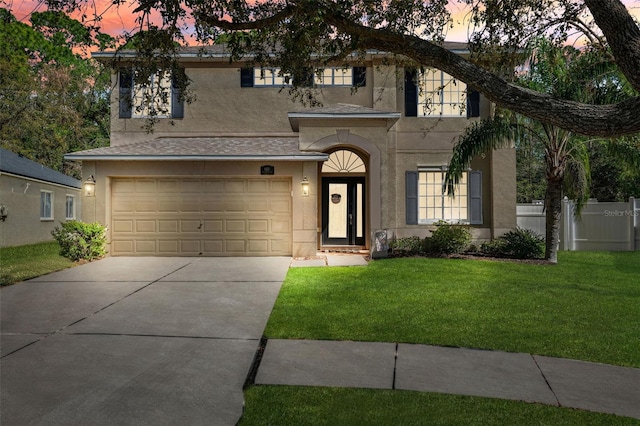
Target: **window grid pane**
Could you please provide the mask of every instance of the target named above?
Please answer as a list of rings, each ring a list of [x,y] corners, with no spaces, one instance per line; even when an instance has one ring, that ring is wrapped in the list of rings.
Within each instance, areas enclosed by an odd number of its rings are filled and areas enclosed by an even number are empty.
[[[275,87],[290,86],[290,76],[286,74],[281,76],[280,68],[254,68],[254,87]]]
[[[419,81],[420,87],[418,99],[418,112],[419,116],[460,116],[466,106],[466,84],[439,70],[435,69],[427,69],[423,73]]]
[[[75,218],[74,205],[74,198],[75,197],[67,195],[69,196],[66,196],[66,211],[65,218],[68,219],[73,219]]]
[[[460,222],[464,223],[468,222],[468,195],[467,173],[464,173],[456,190],[456,197],[452,198],[442,192],[443,184],[445,175],[445,171],[419,171],[418,188],[418,215],[419,223],[432,223],[440,220],[444,220],[455,223]]]
[[[170,72],[165,72],[163,75],[157,74],[152,75],[147,83],[134,82],[133,105],[132,117],[141,118],[153,116],[160,118],[166,118],[170,117],[171,109],[171,93],[172,81]]]
[[[40,200],[40,219],[53,219],[52,212],[52,193],[43,191],[42,190]]]

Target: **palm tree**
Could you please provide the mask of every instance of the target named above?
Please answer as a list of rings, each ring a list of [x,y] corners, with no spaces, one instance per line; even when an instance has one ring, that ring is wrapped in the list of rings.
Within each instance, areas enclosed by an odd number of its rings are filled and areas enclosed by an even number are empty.
[[[466,130],[456,143],[445,180],[444,189],[452,196],[464,171],[468,169],[472,158],[494,149],[510,146],[515,142],[522,143],[539,144],[544,153],[546,185],[545,200],[546,222],[546,242],[545,259],[556,263],[563,194],[577,201],[576,215],[580,212],[583,203],[588,199],[590,179],[588,155],[588,140],[581,135],[498,108],[492,117],[475,123]],[[593,50],[581,51],[572,47],[560,47],[552,45],[548,40],[536,40],[528,66],[528,72],[518,78],[520,84],[537,91],[583,102],[602,103],[628,96],[630,92],[629,85],[623,77],[615,73],[610,60],[599,51]]]

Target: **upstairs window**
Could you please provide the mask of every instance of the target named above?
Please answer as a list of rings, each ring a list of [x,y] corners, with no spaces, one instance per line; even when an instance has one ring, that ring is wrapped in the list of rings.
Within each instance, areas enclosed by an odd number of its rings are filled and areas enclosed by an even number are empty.
[[[290,75],[286,74],[282,74],[280,68],[256,68],[252,70],[254,75],[253,80],[253,87],[278,87],[287,86],[291,85],[291,79]]]
[[[444,72],[436,69],[425,69],[418,77],[419,90],[418,97],[418,116],[436,116],[453,117],[463,115],[466,105],[466,93],[467,89],[466,84],[456,79]]]
[[[438,69],[426,69],[420,72],[413,70],[407,70],[405,78],[405,117],[476,117],[480,115],[479,109],[480,99],[479,93],[468,89],[467,85],[461,81]]]
[[[181,98],[181,91],[177,86],[169,72],[159,73],[154,74],[144,82],[136,81],[133,69],[122,69],[119,74],[119,118],[146,118],[150,117],[161,118],[184,118],[184,104]]]
[[[311,71],[309,71],[309,77],[301,86],[329,87],[334,86],[361,87],[366,85],[366,67],[353,67],[349,68],[333,67],[328,67],[316,71],[311,76]],[[292,77],[287,74],[282,74],[280,68],[243,68],[241,71],[241,87],[283,87],[292,85]]]

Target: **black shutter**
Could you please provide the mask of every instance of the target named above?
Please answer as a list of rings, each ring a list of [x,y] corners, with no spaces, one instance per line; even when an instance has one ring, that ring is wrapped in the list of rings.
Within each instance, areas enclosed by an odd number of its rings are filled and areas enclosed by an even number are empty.
[[[483,220],[482,215],[482,171],[470,171],[468,176],[469,180],[469,218],[470,224],[482,224]]]
[[[133,71],[130,69],[121,69],[119,72],[119,118],[132,118],[132,100],[133,78]]]
[[[240,72],[241,78],[241,87],[253,87],[254,79],[254,69],[252,68],[241,68]]]
[[[353,81],[353,87],[362,87],[366,86],[366,74],[367,68],[365,67],[353,67],[352,73]]]
[[[406,223],[409,225],[414,224],[418,224],[418,171],[406,171]]]
[[[175,77],[172,77],[171,96],[171,117],[180,119],[184,118],[184,101],[182,98],[182,89],[177,86],[175,79]]]
[[[405,73],[405,86],[404,90],[405,94],[405,117],[417,117],[418,107],[418,88],[416,83],[417,75],[416,70],[407,70]]]
[[[467,118],[476,117],[480,117],[480,92],[473,90],[469,90],[467,94]]]

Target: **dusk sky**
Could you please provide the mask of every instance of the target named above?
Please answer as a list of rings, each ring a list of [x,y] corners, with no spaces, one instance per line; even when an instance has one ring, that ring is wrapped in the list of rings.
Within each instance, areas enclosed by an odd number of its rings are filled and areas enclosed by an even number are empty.
[[[118,8],[111,6],[104,15],[102,23],[103,31],[113,35],[117,35],[127,31],[135,31],[136,25],[130,11],[134,9],[138,2],[130,2],[131,6],[122,6]],[[450,7],[455,25],[455,28],[448,31],[446,39],[450,41],[467,41],[467,23],[466,19],[467,13],[463,8],[465,6],[456,2],[451,2]],[[33,0],[0,0],[1,6],[10,9],[17,19],[25,21],[33,11],[41,11],[45,10],[45,6],[40,2]],[[636,0],[623,0],[633,15],[640,16],[640,1]],[[111,4],[111,0],[96,0],[96,4],[104,4],[106,9]]]

